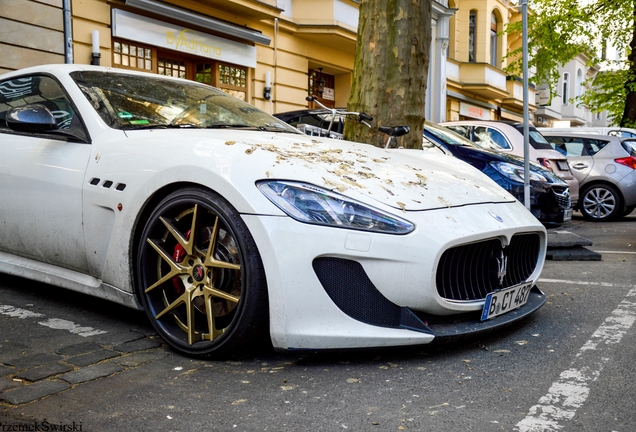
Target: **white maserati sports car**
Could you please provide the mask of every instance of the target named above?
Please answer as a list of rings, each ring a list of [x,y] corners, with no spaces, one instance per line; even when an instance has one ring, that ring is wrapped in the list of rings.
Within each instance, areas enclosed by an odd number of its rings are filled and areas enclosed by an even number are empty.
[[[307,136],[266,113],[215,88],[197,82],[131,71],[80,65],[44,65],[0,75],[0,272],[40,281],[145,310],[155,329],[170,346],[182,353],[217,358],[252,349],[260,343],[272,344],[276,350],[312,350],[416,345],[458,338],[500,328],[532,313],[545,303],[545,296],[535,285],[545,261],[546,230],[522,204],[477,170],[454,158],[415,150],[388,150],[358,143]]]

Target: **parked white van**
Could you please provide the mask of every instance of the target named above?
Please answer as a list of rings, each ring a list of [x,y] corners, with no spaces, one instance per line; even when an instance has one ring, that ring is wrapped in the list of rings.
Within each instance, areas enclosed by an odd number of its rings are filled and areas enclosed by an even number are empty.
[[[595,134],[599,135],[620,136],[634,138],[636,138],[636,129],[630,128],[623,128],[616,126],[612,127],[560,127],[556,128],[546,127],[536,127],[541,133],[546,132],[573,133]]]

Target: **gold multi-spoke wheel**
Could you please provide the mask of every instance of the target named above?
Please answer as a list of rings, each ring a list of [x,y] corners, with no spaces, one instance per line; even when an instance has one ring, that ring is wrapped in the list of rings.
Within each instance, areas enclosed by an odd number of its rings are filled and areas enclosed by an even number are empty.
[[[266,285],[260,256],[253,240],[238,212],[219,196],[211,192],[197,189],[185,189],[171,194],[159,203],[148,219],[140,236],[137,272],[138,290],[144,307],[154,326],[170,345],[186,354],[223,356],[247,350],[268,338]]]

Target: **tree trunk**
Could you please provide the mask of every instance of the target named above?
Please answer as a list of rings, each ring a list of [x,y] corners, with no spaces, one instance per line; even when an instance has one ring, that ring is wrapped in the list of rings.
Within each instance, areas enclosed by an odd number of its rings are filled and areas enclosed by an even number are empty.
[[[372,144],[383,147],[387,137],[376,128],[382,126],[408,126],[411,132],[400,138],[400,144],[406,148],[421,148],[425,114],[425,101],[431,41],[431,0],[361,0],[359,10],[359,24],[352,87],[347,108],[351,111],[364,112],[372,116],[377,127],[369,128],[350,119],[346,121],[345,139]]]
[[[633,36],[630,45],[630,52],[628,58],[629,70],[627,76],[627,80],[625,84],[625,94],[626,96],[624,112],[620,125],[622,127],[636,127],[636,2],[634,2],[633,21]]]

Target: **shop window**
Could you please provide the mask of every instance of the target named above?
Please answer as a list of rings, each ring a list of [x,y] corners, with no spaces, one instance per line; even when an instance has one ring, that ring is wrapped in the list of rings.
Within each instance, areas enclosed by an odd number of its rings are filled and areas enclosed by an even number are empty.
[[[162,75],[171,76],[181,78],[186,78],[186,62],[182,60],[175,59],[171,59],[166,57],[160,56],[158,59],[158,63],[157,74]]]
[[[200,63],[196,65],[195,79],[197,82],[204,83],[210,85],[214,85],[214,78],[213,74],[214,70],[213,68],[213,64],[209,63]]]
[[[227,93],[245,101],[247,93],[247,69],[241,67],[223,64],[219,64],[218,69],[219,72],[218,87]]]
[[[153,71],[153,53],[152,49],[128,43],[119,42],[115,41],[113,49],[113,62],[116,66],[126,68],[149,71]]]

